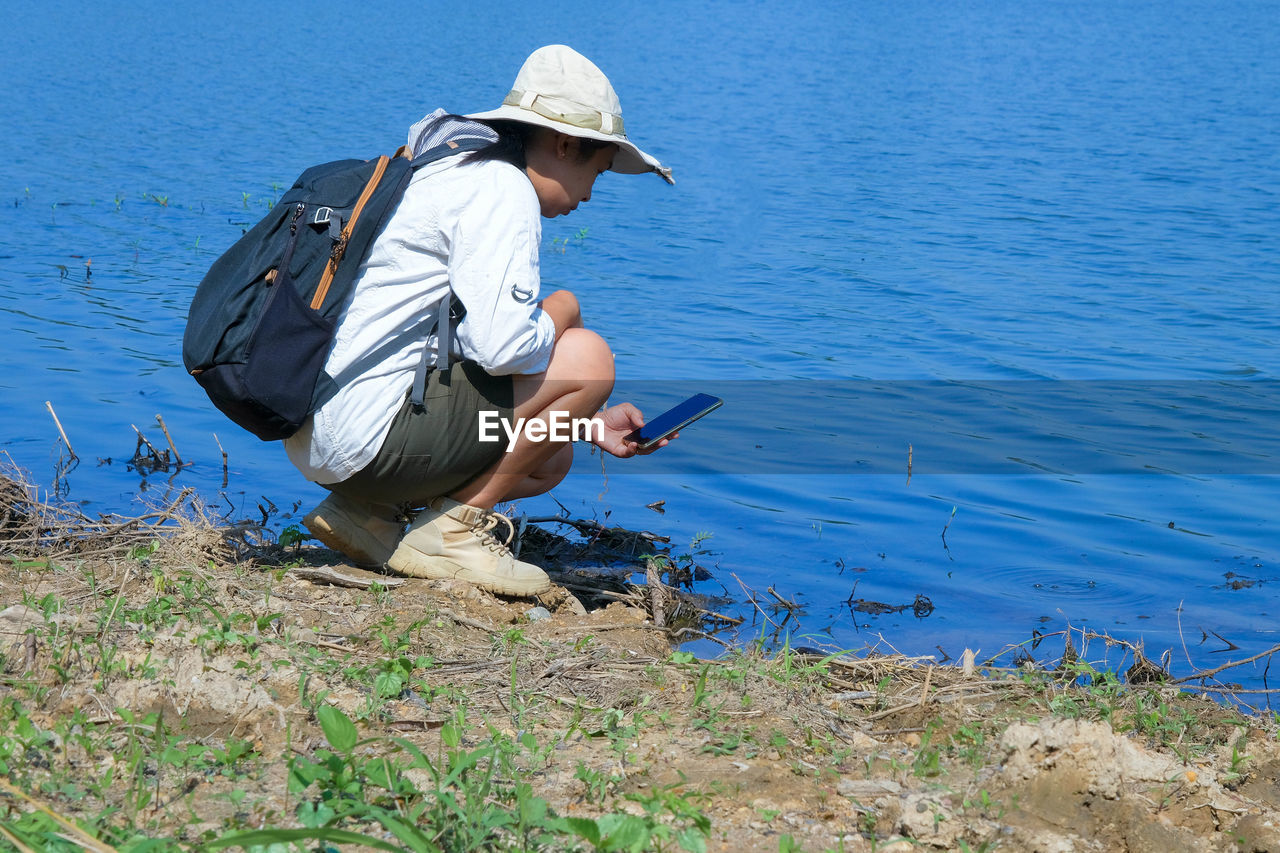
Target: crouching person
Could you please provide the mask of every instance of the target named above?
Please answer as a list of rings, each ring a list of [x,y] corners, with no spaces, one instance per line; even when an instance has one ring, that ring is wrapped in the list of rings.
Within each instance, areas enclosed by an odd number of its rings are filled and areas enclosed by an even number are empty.
[[[642,452],[623,437],[644,423],[639,411],[627,402],[602,410],[615,381],[612,351],[600,336],[584,327],[578,299],[563,289],[539,299],[540,217],[564,216],[589,199],[596,177],[608,170],[630,174],[657,172],[670,182],[670,172],[626,138],[615,90],[595,65],[565,46],[549,46],[530,55],[501,108],[465,117],[436,111],[410,128],[408,147],[414,156],[438,145],[481,138],[487,146],[430,163],[415,172],[403,198],[369,252],[338,326],[325,370],[337,383],[337,392],[285,444],[290,459],[304,475],[332,492],[303,522],[315,537],[359,564],[423,578],[458,578],[502,595],[533,596],[550,589],[544,570],[515,558],[510,548],[512,522],[492,509],[498,502],[545,493],[563,479],[572,464],[572,444],[557,425],[595,418],[589,440],[619,458]],[[503,431],[499,440],[482,440],[484,428],[496,422],[524,428]],[[415,380],[425,405],[412,403]],[[439,310],[452,299],[452,312]]]

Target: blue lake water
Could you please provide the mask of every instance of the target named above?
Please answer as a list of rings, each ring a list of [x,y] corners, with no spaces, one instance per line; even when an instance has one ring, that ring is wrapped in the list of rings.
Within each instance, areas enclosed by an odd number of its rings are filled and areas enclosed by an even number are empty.
[[[412,122],[438,105],[462,113],[496,106],[530,49],[563,41],[594,59],[616,83],[633,138],[676,170],[674,189],[655,178],[606,175],[579,213],[544,225],[543,286],[577,291],[587,319],[615,348],[622,386],[653,412],[693,389],[723,395],[727,404],[658,457],[602,463],[585,453],[555,497],[572,512],[669,535],[679,551],[703,531],[713,578],[699,588],[736,597],[769,587],[805,605],[793,642],[886,646],[914,654],[990,653],[1069,624],[1174,652],[1180,673],[1260,652],[1278,641],[1280,453],[1275,446],[1280,400],[1280,35],[1272,3],[1078,3],[618,4],[557,3],[554,15],[531,4],[434,4],[407,17],[404,4],[130,3],[106,12],[71,3],[16,1],[0,36],[6,131],[0,138],[0,450],[52,488],[61,448],[48,400],[82,460],[64,484],[91,511],[136,512],[140,499],[189,486],[238,514],[272,501],[278,524],[295,523],[324,493],[295,474],[281,451],[226,423],[182,370],[179,350],[188,301],[204,270],[308,164],[393,151]],[[159,444],[158,413],[192,468],[144,479],[128,466],[137,427]],[[933,602],[930,614],[854,612],[850,599],[910,605],[919,594]],[[1122,651],[1094,641],[1088,657],[1123,665]],[[1261,688],[1265,661],[1229,676]],[[523,503],[531,515],[556,512],[552,500]],[[219,444],[231,460],[225,489]]]

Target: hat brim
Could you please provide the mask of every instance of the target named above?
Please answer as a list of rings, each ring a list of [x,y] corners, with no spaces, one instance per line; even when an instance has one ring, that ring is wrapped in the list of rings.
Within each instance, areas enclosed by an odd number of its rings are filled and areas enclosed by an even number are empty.
[[[485,112],[468,114],[466,118],[484,120],[509,120],[543,127],[573,136],[617,144],[618,148],[611,167],[611,171],[626,174],[656,173],[670,184],[674,184],[670,168],[663,166],[657,159],[645,152],[625,137],[598,131],[555,120],[516,106],[504,105],[496,109]]]

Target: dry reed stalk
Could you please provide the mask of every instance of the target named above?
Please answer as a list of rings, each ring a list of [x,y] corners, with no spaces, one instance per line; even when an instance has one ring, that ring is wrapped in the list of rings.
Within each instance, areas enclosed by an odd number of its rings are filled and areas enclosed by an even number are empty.
[[[163,419],[160,414],[156,414],[155,417],[161,428],[171,450],[177,467],[181,469],[185,464],[177,450],[175,444]]]
[[[228,481],[228,454],[222,446],[215,432],[213,436],[221,454],[222,460],[223,472],[222,487],[226,488]]]
[[[46,406],[52,417],[63,441],[72,459],[77,459],[78,457],[71,445],[62,424],[55,412],[50,401],[46,401]]]

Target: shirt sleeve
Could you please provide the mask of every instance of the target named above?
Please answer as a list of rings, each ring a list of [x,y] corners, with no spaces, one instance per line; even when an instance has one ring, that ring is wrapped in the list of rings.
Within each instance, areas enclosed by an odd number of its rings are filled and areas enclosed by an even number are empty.
[[[462,166],[476,172],[477,189],[458,216],[452,236],[449,263],[450,286],[467,311],[456,332],[460,353],[493,375],[538,373],[546,370],[555,341],[554,320],[539,307],[540,280],[539,253],[541,226],[537,196],[526,176],[506,163],[490,162]]]

